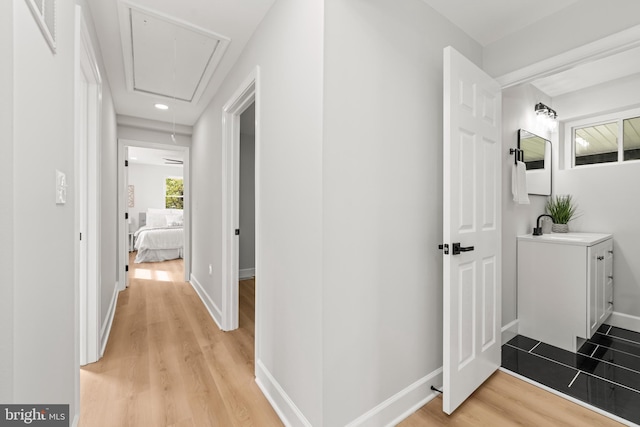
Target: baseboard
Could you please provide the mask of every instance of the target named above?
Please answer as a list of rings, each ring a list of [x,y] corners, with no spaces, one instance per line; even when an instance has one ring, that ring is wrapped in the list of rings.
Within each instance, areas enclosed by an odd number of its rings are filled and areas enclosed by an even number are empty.
[[[640,317],[630,315],[617,312],[612,312],[611,316],[604,322],[610,325],[626,329],[640,333]]]
[[[517,335],[518,335],[519,319],[517,319],[502,327],[501,332],[502,345],[509,341]]]
[[[78,427],[79,421],[79,414],[75,414],[74,418],[71,424],[72,427]]]
[[[431,386],[441,386],[442,382],[442,367],[421,378],[407,387],[346,425],[348,427],[373,426],[394,426],[410,416],[420,408],[437,396],[439,393],[431,390]]]
[[[285,426],[289,427],[298,426],[311,427],[312,425],[301,412],[264,365],[261,360],[256,360],[256,383],[278,415]]]
[[[240,269],[239,272],[239,280],[247,279],[255,277],[255,268],[250,268],[248,269]]]
[[[204,289],[195,276],[191,273],[190,280],[191,285],[196,292],[207,309],[210,315],[219,328],[222,330],[222,312],[212,299]]]
[[[117,282],[114,288],[114,290],[111,301],[108,310],[107,315],[102,326],[101,333],[100,353],[100,357],[103,357],[109,337],[113,322],[115,314],[119,292],[119,287]]]

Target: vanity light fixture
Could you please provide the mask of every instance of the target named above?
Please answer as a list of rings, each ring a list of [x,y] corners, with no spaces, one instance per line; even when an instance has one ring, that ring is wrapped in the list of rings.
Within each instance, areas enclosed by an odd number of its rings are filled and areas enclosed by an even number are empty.
[[[535,111],[537,115],[542,115],[547,117],[552,120],[556,120],[557,118],[557,114],[555,110],[554,110],[542,103],[537,103],[535,106]]]

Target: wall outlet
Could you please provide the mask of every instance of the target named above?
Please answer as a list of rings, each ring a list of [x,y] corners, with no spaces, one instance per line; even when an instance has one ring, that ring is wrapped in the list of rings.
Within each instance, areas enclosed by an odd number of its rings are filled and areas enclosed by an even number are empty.
[[[209,275],[212,275],[213,271],[212,266],[212,264],[209,264],[208,268],[209,272]]]

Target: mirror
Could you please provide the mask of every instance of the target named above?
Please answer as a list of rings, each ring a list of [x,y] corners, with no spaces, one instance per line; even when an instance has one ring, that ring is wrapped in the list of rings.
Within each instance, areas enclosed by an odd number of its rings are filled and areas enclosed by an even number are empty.
[[[529,194],[550,196],[551,192],[551,142],[541,137],[523,129],[518,130],[518,146],[523,152],[524,162],[526,166],[527,190]]]

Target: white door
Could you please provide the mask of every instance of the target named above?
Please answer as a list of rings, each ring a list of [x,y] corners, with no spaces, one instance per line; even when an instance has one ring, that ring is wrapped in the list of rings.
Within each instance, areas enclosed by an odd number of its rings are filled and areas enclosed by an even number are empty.
[[[444,49],[444,113],[443,220],[444,256],[443,292],[444,298],[443,411],[450,414],[501,365],[501,162],[501,98],[501,87],[475,65],[450,46]]]

